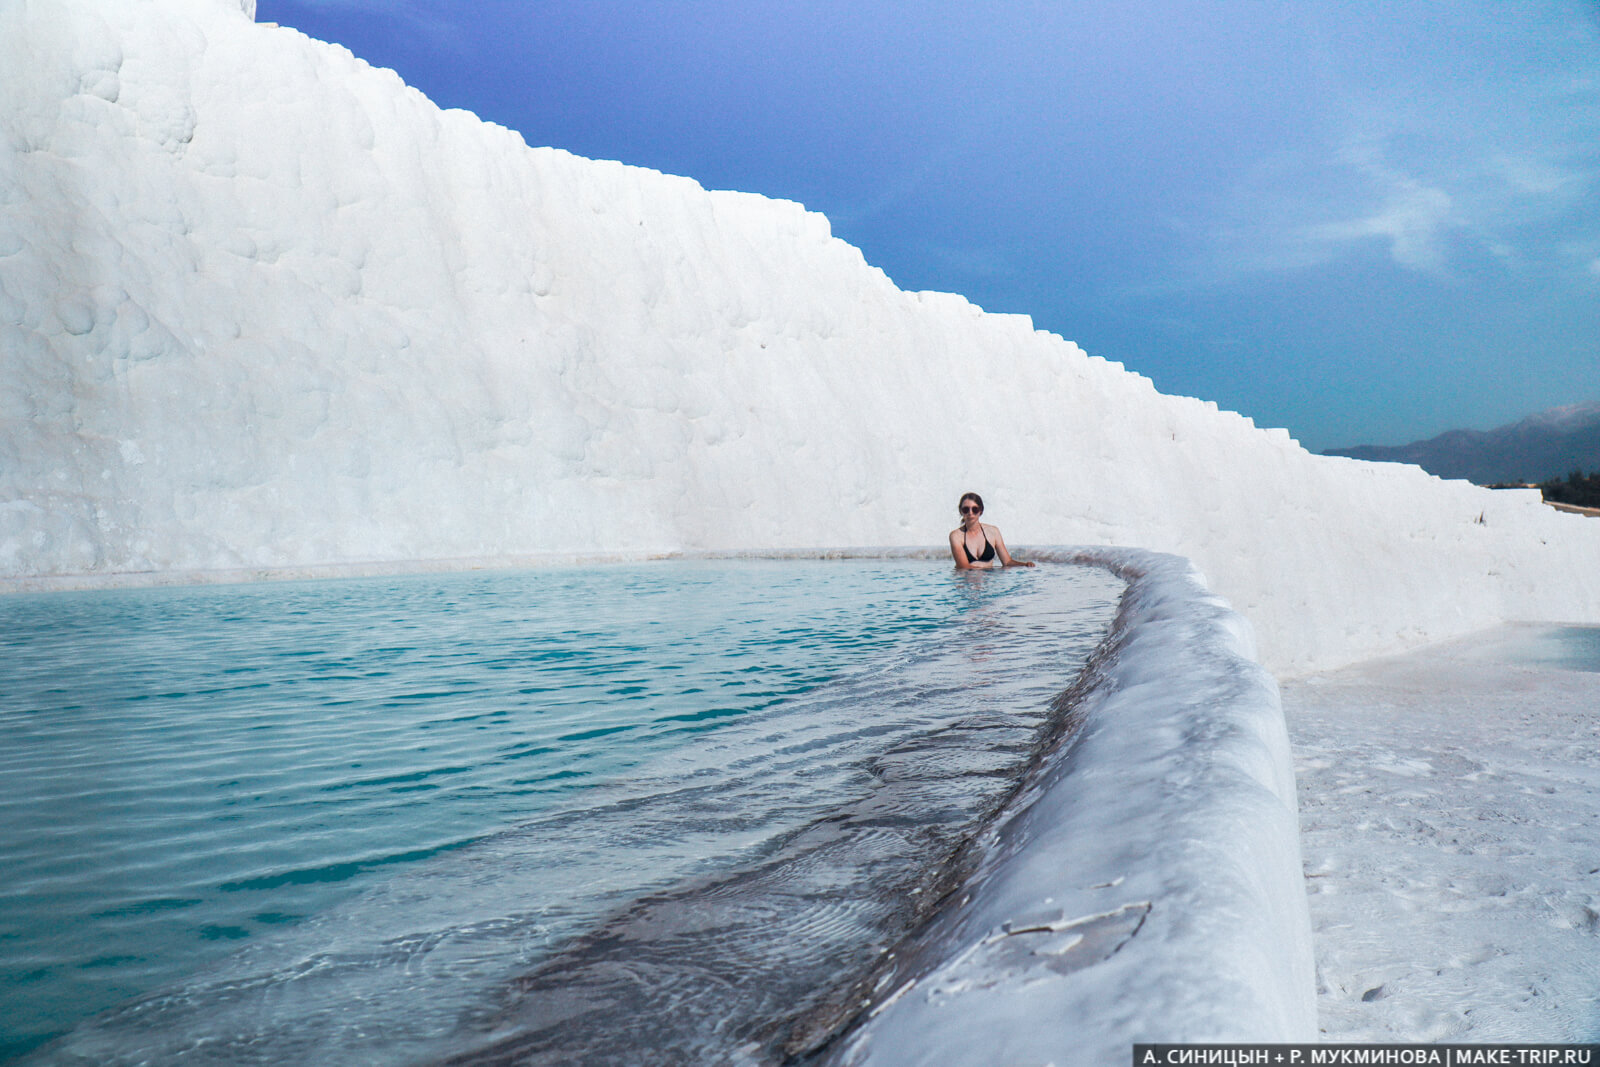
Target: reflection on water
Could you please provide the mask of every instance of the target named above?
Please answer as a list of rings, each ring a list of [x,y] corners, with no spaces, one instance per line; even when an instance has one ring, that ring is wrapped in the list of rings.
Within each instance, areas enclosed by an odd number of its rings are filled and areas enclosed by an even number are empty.
[[[841,975],[865,968],[939,888],[932,873],[1009,787],[1055,693],[1065,686],[1108,625],[1120,584],[1097,571],[1061,567],[983,576],[952,575],[947,564],[836,561],[665,565],[524,576],[410,578],[396,581],[251,588],[222,612],[199,591],[154,591],[156,610],[135,594],[48,601],[86,612],[82,628],[117,617],[129,639],[81,650],[71,668],[52,667],[41,636],[7,667],[33,700],[4,706],[6,784],[76,782],[33,817],[8,793],[38,874],[4,891],[27,912],[77,908],[103,939],[132,938],[133,952],[43,944],[33,955],[83,987],[141,994],[40,1051],[41,1062],[398,1063],[458,1056],[485,1062],[630,1062],[646,1047],[664,1063],[768,1058],[781,1048],[802,1051],[847,1008]],[[42,861],[52,827],[83,856],[101,846],[112,873],[88,879],[114,899],[77,904],[57,891],[75,861]],[[337,627],[327,624],[341,595],[357,606]],[[96,679],[124,685],[119,695],[83,695]],[[171,838],[143,840],[139,832],[165,819]],[[33,752],[43,768],[25,772],[19,751]],[[14,975],[7,1001],[30,981]]]
[[[1556,627],[1525,625],[1514,627],[1506,648],[1512,658],[1539,665],[1574,671],[1600,672],[1600,627]]]

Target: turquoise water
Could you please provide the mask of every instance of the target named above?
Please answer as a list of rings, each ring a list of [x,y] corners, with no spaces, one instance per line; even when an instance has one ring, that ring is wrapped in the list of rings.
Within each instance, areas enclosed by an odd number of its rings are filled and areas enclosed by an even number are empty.
[[[1600,627],[1524,627],[1524,638],[1517,647],[1523,659],[1540,665],[1584,672],[1600,672]]]
[[[1059,606],[1061,575],[952,575],[947,564],[899,561],[737,561],[10,597],[0,601],[0,940],[0,1053],[9,1059],[69,1033],[48,1057],[75,1062],[157,1061],[210,1044],[260,1050],[256,1062],[304,1062],[306,1053],[285,1032],[317,1033],[332,1062],[401,1062],[420,1050],[457,1048],[463,1020],[495,1010],[485,998],[629,901],[752,857],[883,779],[869,759],[950,724],[933,709],[964,716],[991,653],[994,696],[1041,705],[1068,680],[1104,628],[1119,585],[1096,573],[1067,605]],[[1067,630],[1059,669],[1018,682],[999,645]],[[978,642],[952,652],[952,627]],[[372,1045],[368,1029],[401,1035]]]

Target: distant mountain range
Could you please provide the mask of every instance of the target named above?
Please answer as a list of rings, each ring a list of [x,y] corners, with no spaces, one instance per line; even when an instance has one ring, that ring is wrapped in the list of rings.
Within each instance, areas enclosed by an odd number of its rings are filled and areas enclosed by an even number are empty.
[[[1550,409],[1489,431],[1451,430],[1430,439],[1399,446],[1361,446],[1326,450],[1323,454],[1370,460],[1412,463],[1442,478],[1465,479],[1480,484],[1523,482],[1537,483],[1564,476],[1574,470],[1600,471],[1600,401]]]

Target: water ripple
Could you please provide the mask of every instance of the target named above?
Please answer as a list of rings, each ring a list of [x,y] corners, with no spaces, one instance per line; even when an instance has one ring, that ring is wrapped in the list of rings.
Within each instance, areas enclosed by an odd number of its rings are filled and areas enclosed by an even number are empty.
[[[603,1060],[642,1036],[690,1057],[805,1046],[840,1009],[833,975],[863,965],[933,891],[925,877],[1008,787],[1053,697],[1104,631],[1120,586],[1098,573],[1062,568],[964,578],[935,563],[829,561],[658,565],[522,575],[455,576],[11,598],[0,607],[9,653],[0,669],[0,922],[8,1012],[0,1059],[57,1036],[39,1062],[394,1063],[467,1054],[510,1040],[521,1054]],[[583,990],[668,1013],[611,1035],[593,1012],[565,1016],[560,1048],[538,1014]]]

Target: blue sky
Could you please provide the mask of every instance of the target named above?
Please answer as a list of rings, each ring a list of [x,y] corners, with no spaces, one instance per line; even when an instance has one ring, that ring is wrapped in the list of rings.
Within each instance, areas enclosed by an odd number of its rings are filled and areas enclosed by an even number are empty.
[[[1309,448],[1406,442],[1459,426],[1487,428],[1548,407],[1600,398],[1600,0],[1093,0],[989,0],[985,4],[846,0],[259,0],[258,19],[291,25],[397,72],[443,106],[466,108],[545,144],[805,203],[904,288],[957,291],[989,310],[1016,313],[1152,378],[1161,390],[1199,396],[1296,434]]]

